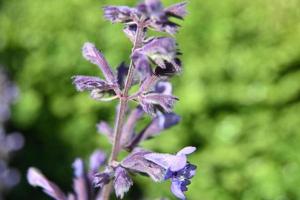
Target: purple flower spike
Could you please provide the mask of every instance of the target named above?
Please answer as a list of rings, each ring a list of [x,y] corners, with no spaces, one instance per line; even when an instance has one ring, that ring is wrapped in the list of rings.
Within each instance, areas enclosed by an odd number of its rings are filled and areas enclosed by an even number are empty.
[[[158,93],[146,93],[148,94],[143,94],[138,97],[138,99],[144,111],[153,116],[155,116],[157,111],[172,112],[172,110],[176,101],[179,99],[171,95],[166,95]]]
[[[105,18],[113,23],[126,23],[131,21],[135,18],[134,17],[135,10],[136,9],[125,6],[107,6],[103,8],[104,12],[104,16]]]
[[[114,84],[118,81],[115,80],[117,80],[114,74],[109,65],[102,54],[98,51],[94,44],[88,42],[86,43],[85,43],[82,49],[82,53],[84,57],[85,58],[92,63],[98,66],[102,72],[109,84]]]
[[[133,184],[132,180],[129,176],[126,170],[122,167],[117,167],[115,171],[114,188],[115,188],[116,196],[122,199],[123,199],[125,193],[129,191],[130,188]]]
[[[32,167],[28,169],[27,175],[27,179],[30,185],[31,184],[33,186],[38,186],[42,188],[43,188],[44,192],[50,196],[57,200],[66,200],[66,196],[65,195],[60,189],[57,185],[48,180],[38,169]]]
[[[181,199],[185,199],[185,196],[183,192],[187,191],[187,187],[190,183],[190,179],[195,175],[196,167],[196,166],[191,164],[187,162],[187,160],[186,156],[189,154],[193,153],[196,149],[195,147],[186,147],[181,150],[175,155],[167,154],[152,153],[144,155],[145,159],[157,164],[165,169],[166,169],[165,180],[170,178],[172,182],[171,189],[174,195]]]

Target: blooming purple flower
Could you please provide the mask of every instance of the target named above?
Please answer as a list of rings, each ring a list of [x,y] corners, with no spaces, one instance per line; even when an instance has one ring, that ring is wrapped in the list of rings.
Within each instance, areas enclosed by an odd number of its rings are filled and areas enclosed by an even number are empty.
[[[172,75],[177,73],[181,71],[181,62],[177,57],[180,53],[178,52],[176,43],[174,39],[165,37],[161,37],[155,38],[148,40],[144,46],[140,48],[135,50],[132,55],[132,58],[138,71],[142,74],[149,76],[152,72],[150,65],[150,59],[157,66],[156,75]],[[169,73],[158,73],[161,71],[166,71]]]
[[[195,175],[196,166],[193,165],[187,162],[187,158],[186,156],[194,152],[197,149],[194,147],[186,147],[181,150],[175,155],[167,154],[152,153],[144,155],[145,159],[154,163],[166,169],[166,172],[165,179],[171,179],[172,182],[171,189],[174,195],[181,199],[185,199],[184,193],[187,189],[187,185],[191,184],[190,183],[190,179]]]

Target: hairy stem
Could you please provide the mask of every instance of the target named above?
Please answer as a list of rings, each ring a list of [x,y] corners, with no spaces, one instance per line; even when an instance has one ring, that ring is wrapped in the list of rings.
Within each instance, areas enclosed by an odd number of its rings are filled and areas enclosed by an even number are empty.
[[[125,83],[124,89],[121,95],[117,114],[115,127],[114,130],[114,135],[111,154],[109,160],[109,165],[110,165],[117,159],[119,151],[120,151],[120,142],[123,124],[124,122],[126,109],[128,104],[128,93],[130,88],[132,84],[134,72],[134,65],[132,59],[131,59],[130,63],[127,77]],[[136,30],[135,40],[133,45],[132,52],[136,49],[142,46],[143,36],[143,25],[137,25],[137,32]],[[109,200],[111,190],[113,185],[111,181],[110,183],[104,186],[102,190],[102,196],[101,200]]]

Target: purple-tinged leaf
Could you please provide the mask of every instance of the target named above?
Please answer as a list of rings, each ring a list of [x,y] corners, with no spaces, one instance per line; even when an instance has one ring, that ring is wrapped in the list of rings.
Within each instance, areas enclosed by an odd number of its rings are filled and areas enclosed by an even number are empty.
[[[115,171],[114,188],[115,188],[116,196],[122,199],[123,199],[125,193],[129,191],[130,188],[133,184],[132,180],[125,169],[122,167],[117,167]]]
[[[117,80],[112,70],[102,54],[98,51],[94,44],[87,42],[83,45],[82,51],[84,58],[85,58],[92,63],[98,66],[102,72],[106,80],[111,84],[115,84],[117,81]]]
[[[30,185],[34,186],[38,186],[42,188],[44,192],[53,198],[57,200],[66,200],[66,196],[65,195],[60,189],[57,185],[47,179],[38,169],[32,167],[28,169],[27,175],[27,179]]]
[[[165,173],[165,169],[162,167],[156,164],[145,159],[144,156],[152,152],[150,152],[142,149],[136,148],[133,152],[126,157],[121,163],[121,166],[129,170],[142,173],[147,175],[151,177],[154,181],[158,182],[164,180]]]

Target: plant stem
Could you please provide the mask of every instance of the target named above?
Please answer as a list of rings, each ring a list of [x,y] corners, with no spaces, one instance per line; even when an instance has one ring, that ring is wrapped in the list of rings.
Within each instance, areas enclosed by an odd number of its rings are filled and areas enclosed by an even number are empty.
[[[124,122],[125,114],[128,103],[128,93],[130,88],[132,84],[134,72],[134,65],[132,59],[131,59],[130,63],[127,77],[125,83],[124,89],[121,95],[119,103],[119,107],[117,113],[116,122],[114,132],[114,137],[112,145],[112,151],[109,160],[109,164],[110,166],[114,160],[115,162],[117,158],[120,150],[120,142],[123,124]],[[133,45],[132,52],[136,49],[142,46],[143,36],[143,25],[137,25],[137,27],[134,44]],[[109,200],[111,190],[113,185],[111,181],[110,183],[104,186],[102,190],[101,199],[102,200]]]

